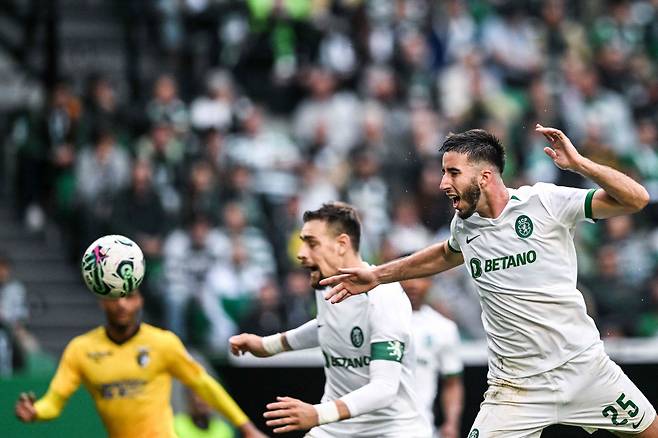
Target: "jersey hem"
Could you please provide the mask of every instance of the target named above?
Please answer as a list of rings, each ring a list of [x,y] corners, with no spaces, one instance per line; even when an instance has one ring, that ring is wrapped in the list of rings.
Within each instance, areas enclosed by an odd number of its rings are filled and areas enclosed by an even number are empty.
[[[543,373],[553,370],[560,367],[597,344],[602,344],[601,339],[598,339],[593,342],[589,344],[585,347],[570,355],[565,359],[555,364],[543,369],[537,371],[533,371],[529,374],[511,375],[496,375],[492,373],[492,369],[490,366],[488,373],[492,375],[487,377],[506,379],[526,378],[536,376]]]

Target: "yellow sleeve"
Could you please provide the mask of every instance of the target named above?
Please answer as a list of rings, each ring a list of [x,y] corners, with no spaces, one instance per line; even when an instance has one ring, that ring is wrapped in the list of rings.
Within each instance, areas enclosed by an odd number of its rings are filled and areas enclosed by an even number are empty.
[[[208,374],[201,365],[192,358],[187,351],[178,337],[171,333],[171,339],[170,348],[168,352],[169,364],[169,369],[172,375],[193,390],[212,407],[219,412],[235,426],[239,427],[251,421],[219,383]]]
[[[66,348],[63,354],[56,372],[45,395],[35,403],[35,407],[37,414],[37,420],[49,420],[59,416],[68,399],[78,388],[81,380],[77,357],[77,349],[73,340]]]

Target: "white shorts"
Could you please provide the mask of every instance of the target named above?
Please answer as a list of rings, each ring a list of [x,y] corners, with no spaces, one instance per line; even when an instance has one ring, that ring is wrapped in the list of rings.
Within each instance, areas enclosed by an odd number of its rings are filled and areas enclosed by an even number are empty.
[[[599,342],[566,363],[552,370],[530,377],[507,380],[490,377],[481,407],[467,438],[538,438],[543,429],[554,424],[578,426],[591,433],[598,429],[634,434],[644,431],[656,417],[656,410],[642,393],[607,355]]]

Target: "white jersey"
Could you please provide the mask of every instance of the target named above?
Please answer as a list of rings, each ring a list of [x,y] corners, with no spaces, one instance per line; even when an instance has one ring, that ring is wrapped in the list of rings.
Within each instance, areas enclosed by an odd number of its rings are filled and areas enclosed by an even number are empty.
[[[412,322],[414,342],[416,354],[415,387],[417,398],[423,414],[430,424],[434,425],[434,412],[433,408],[438,386],[438,375],[445,377],[461,374],[463,370],[463,364],[458,352],[459,342],[459,334],[456,324],[427,305],[423,305],[418,311],[414,311],[412,315]]]
[[[482,320],[487,336],[490,376],[502,378],[526,377],[558,367],[601,339],[593,321],[587,314],[583,297],[576,287],[577,273],[576,253],[573,239],[575,225],[580,221],[591,219],[591,203],[595,191],[556,186],[552,184],[539,183],[517,189],[509,189],[510,199],[500,215],[494,219],[481,217],[476,213],[464,220],[455,215],[451,225],[450,249],[463,252],[464,261],[477,287],[482,308]]]
[[[373,360],[392,360],[402,364],[401,379],[397,395],[388,407],[334,423],[325,424],[312,429],[309,435],[315,437],[401,437],[418,438],[431,436],[429,425],[420,414],[413,386],[413,367],[415,360],[411,331],[411,307],[408,299],[398,282],[379,286],[366,294],[358,295],[335,305],[325,300],[322,291],[316,291],[318,334],[320,346],[324,355],[326,382],[322,403],[335,400],[369,383],[369,363]]]

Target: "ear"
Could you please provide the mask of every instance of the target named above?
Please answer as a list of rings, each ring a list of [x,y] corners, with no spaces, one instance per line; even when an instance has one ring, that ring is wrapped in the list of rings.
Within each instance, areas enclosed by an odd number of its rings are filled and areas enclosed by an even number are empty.
[[[480,172],[480,177],[479,175],[478,183],[480,187],[485,187],[492,181],[494,177],[494,173],[491,169],[487,168],[483,168]]]
[[[349,236],[345,233],[341,233],[336,239],[337,251],[340,256],[344,256],[351,248],[351,240]]]

